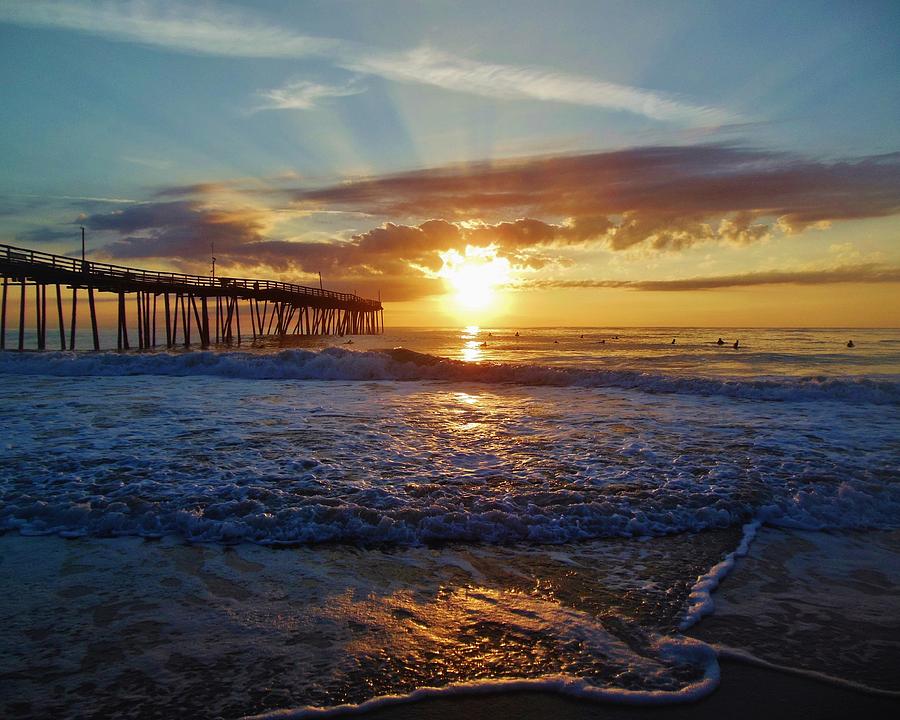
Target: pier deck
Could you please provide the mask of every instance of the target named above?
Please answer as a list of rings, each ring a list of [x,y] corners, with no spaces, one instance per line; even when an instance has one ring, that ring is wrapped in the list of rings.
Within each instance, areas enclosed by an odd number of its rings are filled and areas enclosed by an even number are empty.
[[[75,349],[79,289],[87,294],[94,350],[100,349],[94,292],[115,293],[118,300],[117,323],[117,348],[131,348],[128,329],[127,295],[134,295],[134,325],[137,331],[138,348],[150,348],[162,343],[164,327],[166,346],[191,345],[193,336],[203,347],[215,342],[240,342],[249,336],[241,331],[241,317],[249,315],[252,339],[267,335],[317,335],[378,334],[383,332],[383,309],[380,301],[363,298],[356,295],[272,280],[205,276],[139,269],[79,259],[0,244],[0,275],[2,279],[2,298],[0,302],[0,350],[5,348],[8,295],[18,286],[19,293],[18,350],[24,349],[25,315],[28,287],[33,287],[37,349],[47,349],[47,286],[55,286],[60,349]],[[62,287],[72,290],[68,345],[66,338],[66,321],[63,311]],[[163,316],[157,344],[157,323],[161,311]]]

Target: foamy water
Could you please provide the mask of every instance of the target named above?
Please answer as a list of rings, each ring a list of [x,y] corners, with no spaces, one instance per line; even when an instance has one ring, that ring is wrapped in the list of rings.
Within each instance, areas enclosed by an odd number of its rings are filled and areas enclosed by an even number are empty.
[[[154,652],[179,650],[189,667],[220,657],[213,681],[228,716],[306,707],[333,707],[435,688],[482,689],[527,682],[562,692],[628,702],[657,702],[696,698],[716,687],[715,649],[681,634],[717,618],[717,595],[767,533],[890,533],[900,528],[900,335],[895,331],[740,331],[740,349],[714,343],[738,334],[706,330],[554,330],[420,330],[342,341],[218,348],[205,352],[0,354],[2,445],[0,523],[15,554],[37,542],[47,561],[30,569],[51,584],[67,562],[85,566],[67,597],[79,607],[60,618],[71,645],[56,662],[72,662],[90,634],[78,618],[109,614],[108,579],[119,563],[145,568],[119,585],[129,608],[120,632],[144,620],[165,625],[140,654],[121,641],[126,665],[150,678]],[[37,663],[34,619],[21,618],[6,600],[19,663]],[[198,676],[165,675],[172,698],[200,693]],[[268,680],[229,663],[244,646]],[[766,657],[766,645],[732,633],[729,644]],[[891,690],[883,672],[868,679],[854,674],[855,683]],[[286,689],[265,699],[247,686],[262,682]],[[78,700],[87,715],[103,706],[102,693]],[[51,611],[60,598],[34,598],[23,585],[21,595]],[[887,578],[884,592],[896,609],[896,578]],[[204,608],[204,632],[191,625],[200,602]],[[27,575],[28,557],[10,576]],[[237,635],[210,630],[222,621]],[[885,562],[885,548],[864,562]],[[61,547],[53,536],[80,539]]]

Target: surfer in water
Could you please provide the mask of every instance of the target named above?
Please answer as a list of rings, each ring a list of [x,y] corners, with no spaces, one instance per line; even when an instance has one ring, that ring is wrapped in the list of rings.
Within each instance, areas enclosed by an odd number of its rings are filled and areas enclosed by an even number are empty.
[[[852,339],[848,341],[846,346],[849,348],[854,348],[855,346],[855,344]]]
[[[735,340],[733,347],[735,349],[739,349],[739,340]]]
[[[717,345],[721,346],[725,344],[725,341],[720,337],[717,341]]]
[[[675,345],[676,344],[676,340],[674,337],[671,342],[672,345]]]

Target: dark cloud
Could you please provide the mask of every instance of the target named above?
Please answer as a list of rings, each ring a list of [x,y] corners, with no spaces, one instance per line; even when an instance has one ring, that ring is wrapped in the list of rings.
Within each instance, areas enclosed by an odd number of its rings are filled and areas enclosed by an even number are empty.
[[[181,198],[207,195],[225,191],[235,186],[232,182],[206,182],[204,183],[196,183],[184,185],[176,185],[160,189],[155,193],[155,197],[160,198],[176,197]]]
[[[120,236],[99,249],[97,254],[117,260],[164,258],[184,270],[205,272],[213,242],[218,268],[236,275],[261,266],[281,272],[323,273],[332,289],[364,292],[373,297],[379,292],[392,301],[408,300],[442,292],[444,284],[413,269],[410,263],[439,269],[440,261],[434,250],[451,248],[459,238],[457,226],[440,221],[427,222],[418,227],[387,224],[356,236],[347,241],[305,242],[271,239],[266,236],[267,216],[265,211],[254,209],[223,210],[207,207],[191,199],[136,205],[112,212],[89,215],[82,220],[94,232],[114,233]]]
[[[900,268],[877,264],[860,264],[822,270],[772,271],[709,277],[702,277],[674,280],[644,281],[612,280],[537,280],[518,286],[525,288],[620,288],[644,291],[693,291],[723,288],[781,284],[806,285],[817,285],[841,283],[900,283]]]
[[[227,211],[204,207],[192,201],[174,201],[134,205],[122,210],[90,215],[82,219],[85,226],[94,231],[113,231],[122,237],[102,248],[104,254],[118,259],[131,258],[162,257],[177,260],[191,260],[209,257],[211,241],[224,256],[232,253],[243,254],[246,246],[261,240],[265,220],[259,213],[239,210]]]
[[[190,200],[139,204],[122,210],[85,217],[84,222],[91,230],[117,233],[120,237],[101,248],[101,254],[117,259],[164,258],[181,263],[207,263],[210,253],[210,242],[214,243],[216,255],[221,268],[264,265],[280,271],[322,272],[333,278],[377,279],[386,276],[397,278],[408,276],[421,280],[422,268],[435,272],[442,266],[439,252],[471,244],[484,245],[493,243],[521,264],[536,268],[548,263],[550,258],[526,251],[548,245],[584,241],[585,228],[578,225],[554,225],[531,219],[524,219],[492,225],[481,223],[463,226],[435,218],[414,226],[388,223],[343,240],[327,242],[306,242],[270,239],[265,234],[266,216],[264,211],[254,210],[221,211]],[[428,283],[429,292],[433,291],[434,283]]]
[[[611,248],[624,249],[645,242],[659,249],[676,249],[715,238],[742,244],[764,238],[776,218],[781,229],[794,233],[820,222],[887,216],[900,212],[900,152],[828,163],[785,153],[717,145],[637,148],[613,152],[465,164],[382,176],[315,189],[297,189],[289,195],[300,206],[345,208],[384,216],[505,219],[512,217],[571,218],[575,224],[597,224],[585,237],[609,237]]]
[[[74,241],[80,238],[80,230],[76,227],[70,227],[63,229],[48,227],[41,227],[16,233],[15,238],[15,243],[25,245],[58,242],[65,240]]]

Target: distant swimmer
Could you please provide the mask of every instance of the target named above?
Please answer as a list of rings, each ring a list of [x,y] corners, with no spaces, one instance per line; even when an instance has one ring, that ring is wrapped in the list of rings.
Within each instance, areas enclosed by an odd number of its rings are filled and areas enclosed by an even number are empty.
[[[584,335],[582,333],[580,336],[580,339],[584,339]]]
[[[674,345],[676,344],[676,340],[677,339],[673,338],[671,344]]]
[[[519,333],[518,330],[515,334],[515,337],[519,337]]]
[[[605,344],[605,339],[603,339],[598,341],[599,344]]]
[[[559,341],[558,340],[554,340],[554,344],[558,344]]]
[[[855,346],[855,344],[852,339],[847,342],[847,347],[850,348],[854,348]]]
[[[492,337],[492,333],[489,332],[488,337]]]
[[[725,341],[720,337],[717,341],[717,343],[716,344],[720,346],[725,344]]]
[[[739,349],[739,340],[736,340],[733,345],[734,350],[735,349]]]

